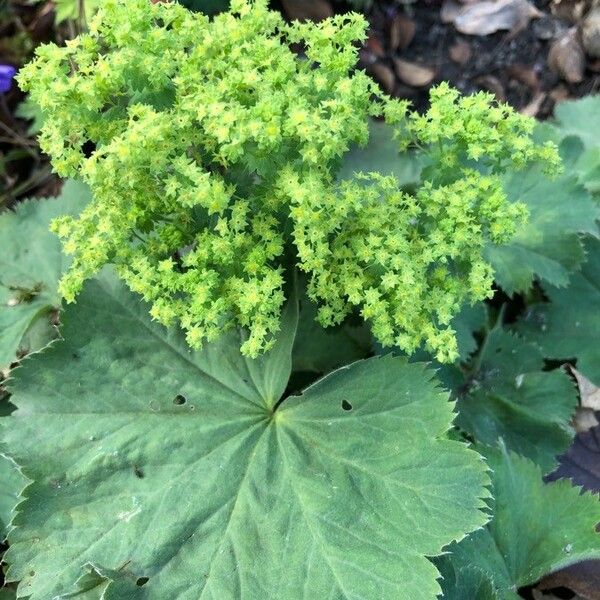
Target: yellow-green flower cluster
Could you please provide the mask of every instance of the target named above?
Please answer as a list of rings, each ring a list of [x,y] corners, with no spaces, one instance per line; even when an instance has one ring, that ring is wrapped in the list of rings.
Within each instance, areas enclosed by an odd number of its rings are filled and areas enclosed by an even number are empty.
[[[78,219],[58,218],[52,226],[75,259],[60,285],[65,299],[73,302],[84,281],[110,262],[131,288],[151,303],[151,315],[164,325],[181,324],[194,348],[238,325],[250,331],[241,351],[252,358],[270,348],[279,325],[286,279],[295,267],[308,273],[308,294],[320,304],[319,319],[324,326],[336,324],[357,307],[383,345],[395,345],[409,352],[424,344],[442,360],[454,358],[457,347],[449,323],[464,301],[480,300],[490,294],[492,272],[481,256],[486,239],[501,243],[511,236],[525,209],[506,200],[498,176],[507,168],[540,158],[556,162],[553,148],[536,148],[529,138],[531,122],[481,95],[463,99],[445,85],[433,91],[430,111],[423,117],[409,112],[405,103],[388,99],[362,71],[356,71],[357,43],[365,39],[366,22],[356,13],[332,18],[320,23],[287,24],[261,0],[232,0],[231,11],[211,19],[170,2],[153,4],[146,0],[105,0],[88,32],[61,48],[50,44],[39,49],[36,60],[20,71],[19,81],[44,111],[45,123],[40,141],[59,175],[84,179],[93,190],[93,200]],[[396,127],[400,146],[423,145],[432,157],[424,185],[413,195],[403,192],[395,179],[371,173],[338,183],[335,171],[349,146],[367,142],[369,116],[383,116]],[[302,45],[302,57],[292,49]]]

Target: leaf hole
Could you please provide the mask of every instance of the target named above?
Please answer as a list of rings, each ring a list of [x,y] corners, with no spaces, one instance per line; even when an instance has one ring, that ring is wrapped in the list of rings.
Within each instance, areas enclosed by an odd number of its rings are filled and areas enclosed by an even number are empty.
[[[174,398],[173,403],[176,405],[180,406],[185,404],[187,400],[184,395],[179,394]]]
[[[145,585],[149,580],[149,578],[147,577],[139,577],[136,581],[136,585],[139,587],[141,587]]]
[[[343,410],[346,411],[351,411],[353,408],[352,404],[348,401],[345,399],[343,399],[341,405]]]

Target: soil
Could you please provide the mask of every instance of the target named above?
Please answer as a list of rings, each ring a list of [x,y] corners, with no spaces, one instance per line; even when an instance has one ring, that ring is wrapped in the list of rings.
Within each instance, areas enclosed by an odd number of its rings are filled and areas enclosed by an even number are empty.
[[[441,81],[447,81],[467,95],[480,90],[488,90],[517,109],[542,119],[551,115],[555,102],[568,98],[575,98],[599,92],[600,88],[600,64],[587,58],[583,81],[570,84],[550,68],[548,57],[551,44],[575,24],[552,13],[552,2],[538,1],[534,3],[543,16],[532,20],[520,30],[499,32],[487,35],[465,35],[458,32],[453,24],[441,22],[442,2],[422,1],[410,4],[382,2],[374,4],[368,15],[372,35],[361,55],[363,65],[394,95],[412,100],[417,109],[426,106],[429,86]],[[395,57],[420,66],[431,67],[435,74],[430,84],[423,86],[408,85],[395,77],[393,88],[385,82],[385,76],[378,76],[376,65],[385,65],[393,74]],[[414,35],[406,48],[394,50],[391,46],[391,30],[395,20],[402,22],[404,31],[414,25]],[[453,47],[458,47],[464,61],[462,65],[451,57]]]

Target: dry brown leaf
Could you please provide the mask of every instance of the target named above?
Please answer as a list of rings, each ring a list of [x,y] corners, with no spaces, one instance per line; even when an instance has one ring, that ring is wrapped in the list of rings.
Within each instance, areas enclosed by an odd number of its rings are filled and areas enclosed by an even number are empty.
[[[539,583],[538,587],[542,590],[548,590],[558,588],[566,588],[574,592],[583,600],[600,600],[600,560],[588,560],[570,566],[547,576]],[[545,599],[548,596],[541,596]]]
[[[436,70],[433,68],[428,66],[422,65],[401,59],[395,59],[394,62],[396,72],[401,81],[409,85],[416,87],[421,87],[429,85],[434,79],[436,75]]]
[[[579,22],[590,6],[590,0],[552,0],[550,7],[553,14],[560,18],[573,23]]]
[[[579,433],[588,431],[599,424],[595,411],[600,411],[600,389],[576,369],[572,367],[568,367],[570,371],[577,381],[580,398],[580,404],[573,419],[573,425],[576,431]]]
[[[569,367],[570,371],[576,379],[580,393],[580,403],[582,407],[589,408],[600,412],[600,388],[593,383],[581,373],[573,367]]]
[[[333,10],[328,0],[282,0],[283,7],[288,17],[292,20],[297,20],[304,21],[309,20],[318,22],[334,15]]]
[[[390,48],[394,51],[401,49],[405,49],[409,46],[413,39],[415,34],[416,28],[415,22],[404,14],[397,14],[391,22],[389,30],[389,38]]]
[[[585,68],[585,56],[579,33],[576,27],[573,27],[553,43],[549,50],[548,59],[548,63],[551,69],[567,82],[572,83],[578,83],[583,80]]]
[[[466,41],[462,40],[457,40],[449,49],[449,55],[452,61],[458,64],[463,65],[467,63],[470,59],[472,54],[471,47]]]
[[[454,23],[456,29],[462,33],[470,35],[487,35],[502,30],[517,31],[525,28],[531,19],[540,17],[543,13],[527,0],[483,0],[474,4],[460,5],[452,0],[445,0],[442,10],[442,21]]]
[[[588,55],[594,58],[600,58],[600,6],[597,6],[590,11],[583,22],[582,29],[582,43]]]

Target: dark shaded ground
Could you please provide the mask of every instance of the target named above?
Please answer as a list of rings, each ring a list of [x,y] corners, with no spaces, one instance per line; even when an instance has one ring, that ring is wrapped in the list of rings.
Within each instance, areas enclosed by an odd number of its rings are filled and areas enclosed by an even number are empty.
[[[543,15],[532,20],[520,30],[501,31],[487,35],[468,35],[458,32],[453,23],[442,23],[442,1],[421,1],[412,4],[378,3],[369,11],[369,19],[372,25],[372,36],[362,54],[363,64],[390,93],[412,100],[418,108],[425,105],[429,86],[440,81],[448,81],[464,93],[487,90],[516,108],[539,118],[546,118],[551,114],[556,101],[597,93],[600,88],[600,65],[598,61],[588,57],[584,59],[582,82],[571,83],[550,67],[548,57],[550,48],[578,22],[553,13],[554,3],[540,0],[534,4]],[[431,81],[422,86],[412,84],[398,76],[394,60],[398,58],[433,71]],[[571,79],[577,75],[570,69]]]

